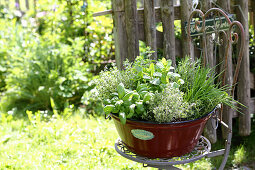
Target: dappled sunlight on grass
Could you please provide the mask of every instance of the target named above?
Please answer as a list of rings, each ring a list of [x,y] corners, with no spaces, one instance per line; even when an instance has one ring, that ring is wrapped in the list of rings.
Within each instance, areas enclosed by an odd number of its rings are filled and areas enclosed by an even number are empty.
[[[102,118],[87,118],[85,119],[78,115],[77,115],[65,120],[60,118],[58,119],[52,119],[48,122],[42,121],[33,124],[26,120],[22,119],[16,120],[12,120],[8,122],[2,122],[0,128],[0,133],[1,137],[0,144],[0,169],[53,169],[57,168],[70,169],[141,169],[142,165],[134,163],[118,155],[114,148],[114,143],[117,137],[118,137],[113,124],[111,121],[106,121]]]

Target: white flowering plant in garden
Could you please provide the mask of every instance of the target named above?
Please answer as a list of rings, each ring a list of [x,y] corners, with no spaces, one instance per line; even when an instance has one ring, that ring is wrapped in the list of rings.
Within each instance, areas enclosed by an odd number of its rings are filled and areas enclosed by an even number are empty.
[[[103,101],[105,114],[107,115],[111,113],[117,115],[122,123],[125,124],[127,119],[150,121],[161,123],[174,122],[196,119],[210,112],[219,104],[225,104],[236,109],[233,98],[225,92],[230,89],[227,87],[219,87],[219,84],[215,84],[215,80],[217,77],[210,68],[202,67],[200,61],[192,61],[187,57],[180,62],[178,64],[176,68],[172,67],[172,61],[164,58],[157,61],[138,56],[134,62],[125,61],[123,70],[119,70],[115,67],[105,70],[100,73],[99,78],[95,80],[98,97]]]

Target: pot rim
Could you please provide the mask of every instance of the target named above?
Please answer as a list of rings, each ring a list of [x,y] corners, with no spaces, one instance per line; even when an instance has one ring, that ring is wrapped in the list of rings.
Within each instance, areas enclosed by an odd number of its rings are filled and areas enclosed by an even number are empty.
[[[197,121],[202,119],[210,115],[211,116],[214,112],[215,114],[215,112],[218,107],[216,106],[212,111],[196,119],[182,121],[172,122],[161,123],[153,121],[135,120],[137,119],[127,119],[127,121],[137,122],[141,123],[150,124],[154,124],[169,125],[180,124],[184,123],[188,123]],[[111,113],[109,114],[115,118],[119,119],[119,117],[115,114]]]

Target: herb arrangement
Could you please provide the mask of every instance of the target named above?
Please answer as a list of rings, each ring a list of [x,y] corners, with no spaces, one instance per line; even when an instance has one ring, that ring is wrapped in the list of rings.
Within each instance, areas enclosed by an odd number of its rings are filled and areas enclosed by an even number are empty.
[[[125,124],[126,119],[131,119],[148,121],[152,121],[160,123],[172,122],[176,122],[184,120],[192,120],[200,117],[212,111],[217,105],[222,103],[237,109],[234,104],[234,100],[225,91],[229,89],[226,87],[219,88],[217,84],[214,84],[216,76],[210,68],[201,67],[200,61],[192,62],[187,57],[179,63],[176,69],[170,65],[172,65],[171,60],[167,60],[164,58],[161,60],[155,61],[141,57],[137,57],[133,63],[126,61],[125,64],[125,69],[120,71],[115,67],[101,72],[99,78],[96,80],[98,96],[103,101],[105,114],[109,114],[112,113],[118,115],[122,124]]]

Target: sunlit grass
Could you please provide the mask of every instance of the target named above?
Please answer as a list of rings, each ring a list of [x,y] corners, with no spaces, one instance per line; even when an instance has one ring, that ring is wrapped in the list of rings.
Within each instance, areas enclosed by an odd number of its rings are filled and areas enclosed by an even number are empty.
[[[52,118],[46,121],[34,116],[32,121],[27,118],[14,120],[11,116],[6,116],[2,115],[0,119],[0,169],[97,169],[151,169],[149,168],[145,168],[140,164],[124,158],[117,153],[114,148],[114,143],[118,136],[112,121],[106,120],[102,118],[87,117],[87,118],[82,117],[81,114],[77,114],[65,119],[64,116],[57,118]],[[217,168],[220,164],[222,160],[222,157],[211,159],[204,159],[188,164],[183,165],[178,167],[185,170],[208,170]],[[241,146],[231,152],[228,163],[228,166],[238,166],[246,161],[245,155],[249,154],[245,148],[246,147]]]
[[[17,120],[12,120],[8,122],[2,122],[0,128],[0,133],[1,137],[0,144],[0,169],[82,169],[141,169],[142,165],[134,163],[118,155],[114,148],[114,143],[117,138],[118,137],[112,122],[104,120],[101,118],[89,118],[85,119],[78,115],[76,115],[67,120],[61,119],[53,119],[47,122],[41,120],[39,123],[33,124],[28,121],[23,119]]]

